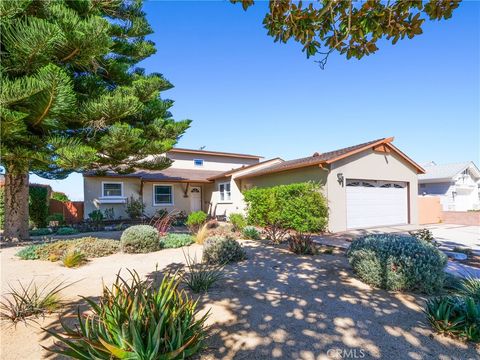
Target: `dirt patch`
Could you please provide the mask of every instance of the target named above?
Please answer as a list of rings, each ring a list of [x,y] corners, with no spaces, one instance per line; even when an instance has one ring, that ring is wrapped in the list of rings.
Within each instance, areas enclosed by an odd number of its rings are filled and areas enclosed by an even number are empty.
[[[243,241],[249,259],[227,267],[226,278],[207,294],[200,296],[200,306],[204,312],[211,308],[211,315],[208,321],[211,331],[208,347],[198,358],[206,359],[337,359],[341,353],[355,353],[365,359],[478,359],[480,354],[474,347],[432,333],[422,312],[424,298],[418,295],[393,293],[371,288],[355,278],[344,256],[325,254],[313,256],[297,256],[285,250],[254,241]],[[29,281],[33,278],[41,282],[55,277],[70,281],[82,280],[72,286],[65,295],[73,301],[60,317],[67,320],[80,301],[78,295],[96,298],[101,294],[102,279],[109,285],[120,268],[136,269],[141,276],[154,276],[156,265],[160,271],[181,266],[183,259],[182,249],[168,249],[148,254],[129,255],[120,253],[103,258],[94,259],[85,266],[77,269],[67,269],[56,263],[40,261],[22,261],[14,256],[16,248],[1,249],[0,257],[2,270],[2,292],[6,292],[6,284],[16,280]],[[2,324],[0,358],[5,359],[30,359],[53,358],[39,346],[51,346],[54,341],[39,328],[59,329],[58,316],[50,316],[28,326],[20,324],[15,328]],[[191,255],[201,256],[201,246],[193,245],[187,248]]]

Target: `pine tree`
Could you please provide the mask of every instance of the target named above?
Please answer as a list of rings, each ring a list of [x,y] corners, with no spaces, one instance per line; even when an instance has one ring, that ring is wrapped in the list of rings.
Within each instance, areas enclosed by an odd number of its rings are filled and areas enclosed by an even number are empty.
[[[141,0],[13,0],[0,2],[1,58],[0,70],[1,164],[5,169],[5,215],[4,238],[12,240],[28,238],[28,172],[47,178],[63,179],[71,172],[89,169],[102,171],[106,169],[127,173],[137,168],[148,169],[162,169],[170,165],[169,160],[159,155],[171,149],[190,124],[190,120],[174,121],[169,110],[174,102],[160,98],[160,93],[173,87],[160,73],[146,74],[143,68],[136,67],[139,62],[155,53],[155,45],[145,38],[152,30],[146,19]]]

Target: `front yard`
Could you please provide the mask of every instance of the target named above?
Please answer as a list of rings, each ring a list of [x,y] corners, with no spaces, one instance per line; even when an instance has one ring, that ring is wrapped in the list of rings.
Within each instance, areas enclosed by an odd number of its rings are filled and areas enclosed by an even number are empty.
[[[201,359],[339,359],[342,351],[362,358],[385,359],[425,359],[429,358],[474,359],[480,356],[475,347],[434,333],[428,324],[422,311],[425,297],[419,295],[389,292],[372,288],[356,279],[344,255],[330,255],[298,256],[278,247],[273,247],[257,241],[241,241],[248,255],[248,260],[226,266],[226,277],[206,294],[200,296],[201,311],[212,310],[207,323],[211,326],[207,349],[199,354]],[[86,265],[73,269],[66,268],[55,262],[21,260],[14,255],[20,248],[1,249],[2,292],[7,291],[7,284],[13,284],[18,280],[27,283],[34,279],[39,283],[55,279],[77,282],[63,292],[70,302],[61,315],[65,319],[81,302],[79,295],[98,299],[102,289],[102,282],[112,284],[119,269],[135,269],[142,277],[153,277],[156,271],[175,269],[185,261],[181,248],[164,250],[145,254],[129,254],[119,253],[105,257],[93,259]],[[6,322],[2,322],[1,357],[12,359],[35,359],[52,357],[40,346],[51,347],[54,340],[39,328],[59,329],[58,314],[38,319],[38,324],[31,322],[26,326],[21,322],[14,326]],[[195,244],[183,249],[200,257],[202,247]]]

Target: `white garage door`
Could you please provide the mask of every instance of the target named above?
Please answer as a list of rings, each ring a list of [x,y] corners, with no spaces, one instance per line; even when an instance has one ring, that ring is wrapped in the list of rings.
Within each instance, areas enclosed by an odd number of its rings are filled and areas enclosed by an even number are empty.
[[[352,229],[391,225],[407,224],[408,220],[408,205],[407,184],[403,182],[356,180],[348,179],[346,183],[347,215],[347,228]]]

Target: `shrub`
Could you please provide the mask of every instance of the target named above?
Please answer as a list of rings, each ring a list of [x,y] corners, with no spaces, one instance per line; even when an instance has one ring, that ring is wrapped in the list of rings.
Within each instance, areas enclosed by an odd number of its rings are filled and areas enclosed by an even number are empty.
[[[71,358],[82,359],[183,359],[193,355],[203,348],[206,333],[204,324],[209,314],[198,316],[197,302],[190,299],[186,293],[178,289],[179,282],[173,277],[165,276],[159,287],[155,286],[150,282],[142,281],[136,272],[129,272],[133,278],[129,281],[125,280],[119,275],[111,288],[104,286],[103,293],[98,304],[92,300],[87,299],[90,306],[89,315],[83,315],[78,311],[77,318],[79,325],[73,328],[62,322],[63,334],[47,330],[50,334],[61,341],[64,347],[53,351]]]
[[[122,233],[120,241],[120,245],[123,252],[130,253],[146,253],[160,250],[160,244],[158,231],[154,227],[147,225],[137,225],[128,228]]]
[[[144,215],[145,205],[141,198],[135,199],[132,195],[127,201],[125,210],[131,219],[136,219],[141,217]]]
[[[56,235],[71,235],[76,234],[79,232],[75,229],[70,227],[61,227],[63,228],[59,228],[56,232]]]
[[[192,258],[187,254],[184,253],[184,255],[186,262],[187,271],[182,273],[181,278],[183,283],[190,288],[193,292],[197,293],[202,292],[207,292],[214,283],[223,278],[223,264],[218,265],[218,264],[213,265],[203,262],[197,262],[196,257]]]
[[[414,237],[388,234],[376,234],[363,237],[353,241],[348,249],[347,254],[350,263],[357,275],[365,282],[371,285],[385,289],[402,291],[415,290],[428,293],[434,292],[442,288],[445,277],[444,271],[447,261],[447,257],[431,244],[425,241],[419,240]]]
[[[204,212],[200,210],[201,211],[196,211],[189,214],[187,218],[186,224],[189,229],[193,232],[196,233],[201,226],[206,222],[207,218],[207,214]]]
[[[209,229],[209,223],[207,222],[199,229],[195,236],[195,242],[198,244],[202,245],[207,237],[208,237]]]
[[[60,308],[62,301],[60,295],[61,291],[70,285],[63,282],[57,284],[53,281],[37,286],[32,280],[29,284],[25,285],[19,282],[19,286],[17,288],[10,286],[10,291],[2,296],[2,301],[0,301],[0,318],[9,320],[15,323],[19,321],[25,321],[28,317],[44,315],[52,312]]]
[[[102,223],[104,219],[104,215],[101,210],[95,210],[91,212],[88,215],[89,220],[92,222],[94,226],[98,226]]]
[[[463,340],[471,341],[476,343],[480,342],[480,304],[470,297],[452,296],[443,296],[428,300],[424,311],[430,324],[437,332]]]
[[[38,228],[29,231],[30,236],[43,236],[50,235],[52,234],[52,230],[48,228]]]
[[[168,233],[167,235],[161,238],[161,246],[164,248],[177,248],[189,245],[193,243],[194,242],[194,238],[189,234],[172,233]]]
[[[70,200],[67,195],[61,192],[52,192],[51,196],[51,200],[52,199],[63,202],[69,202]]]
[[[25,260],[31,259],[33,260],[37,259],[44,260],[59,261],[66,252],[75,250],[83,253],[87,257],[91,258],[107,256],[119,251],[119,241],[108,239],[101,239],[90,237],[86,237],[72,240],[62,240],[45,244],[31,245],[19,251],[16,255]]]
[[[178,210],[172,210],[170,213],[163,209],[162,208],[163,212],[158,210],[155,216],[150,220],[150,225],[157,229],[158,233],[162,236],[168,233],[178,214]]]
[[[84,264],[87,260],[86,256],[80,251],[76,250],[67,250],[63,255],[61,259],[64,266],[70,268],[78,267]]]
[[[247,204],[248,222],[250,224],[264,227],[267,237],[276,243],[280,242],[288,230],[293,230],[298,233],[306,233],[317,232],[325,230],[328,220],[328,208],[326,198],[322,195],[320,186],[313,183],[299,183],[297,184],[283,185],[267,188],[254,188],[244,192],[244,197]]]
[[[247,239],[257,240],[260,239],[260,234],[259,232],[255,227],[251,226],[246,226],[243,230],[243,236]]]
[[[47,187],[41,186],[29,186],[29,216],[31,221],[34,225],[36,227],[42,228],[48,226],[46,221],[48,214],[48,191]]]
[[[409,234],[414,237],[418,239],[426,241],[431,243],[436,246],[439,246],[439,243],[434,239],[433,234],[429,229],[423,228],[425,229],[423,229],[416,231],[410,231]]]
[[[245,217],[242,214],[238,213],[232,213],[229,215],[229,219],[233,226],[233,230],[241,232],[245,227],[247,225]]]
[[[317,253],[316,248],[311,238],[311,237],[300,234],[296,234],[289,237],[288,243],[289,250],[295,254],[304,255],[313,255]]]
[[[38,249],[45,245],[41,245],[39,244],[37,245],[30,245],[22,249],[16,253],[16,256],[23,260],[36,260],[40,258],[39,254],[38,253]]]
[[[52,225],[56,226],[60,226],[65,224],[65,220],[63,214],[59,213],[56,213],[49,215],[46,220],[48,225],[51,225],[51,223],[55,223]]]
[[[227,238],[211,237],[206,240],[203,247],[203,262],[210,264],[227,264],[227,263],[240,261],[246,259],[246,254],[239,242],[231,238]]]

